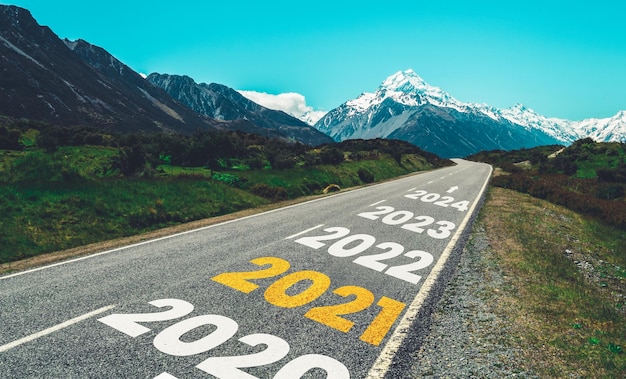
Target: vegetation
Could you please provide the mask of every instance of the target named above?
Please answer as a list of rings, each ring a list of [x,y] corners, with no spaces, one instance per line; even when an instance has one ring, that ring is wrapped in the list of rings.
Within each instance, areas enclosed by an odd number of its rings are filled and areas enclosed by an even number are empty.
[[[508,152],[498,151],[482,152],[469,158],[484,161],[500,167],[509,174],[494,177],[492,184],[499,187],[513,189],[554,203],[596,218],[626,230],[626,143],[596,143],[590,139],[582,139],[566,148],[554,146]]]
[[[484,227],[494,258],[490,264],[499,267],[505,281],[491,292],[484,294],[489,302],[496,304],[502,316],[509,321],[510,331],[503,338],[520,352],[526,368],[540,377],[577,378],[621,378],[626,376],[626,258],[625,231],[585,217],[561,206],[514,191],[496,187],[490,189],[478,223]]]
[[[313,147],[237,132],[199,132],[192,136],[171,133],[118,135],[84,127],[60,127],[20,120],[0,119],[0,253],[0,264],[45,253],[109,239],[136,234],[162,227],[228,213],[277,201],[321,193],[329,184],[337,184],[343,188],[381,180],[450,163],[405,142],[384,140],[356,141]]]
[[[517,346],[530,370],[542,377],[616,378],[626,376],[626,243],[626,191],[626,146],[622,143],[596,143],[589,139],[583,139],[566,148],[561,146],[547,146],[510,152],[498,151],[482,152],[469,158],[490,163],[501,169],[492,180],[492,187],[480,217],[495,257],[494,263],[504,274],[505,282],[499,290],[487,295],[490,302],[500,304],[500,311],[510,321],[511,335],[507,337],[508,342]]]

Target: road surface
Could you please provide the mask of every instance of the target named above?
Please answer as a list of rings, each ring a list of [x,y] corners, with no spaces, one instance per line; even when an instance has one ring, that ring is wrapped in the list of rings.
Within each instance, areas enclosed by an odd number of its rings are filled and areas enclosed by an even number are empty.
[[[454,256],[459,254],[463,237],[485,189],[492,167],[456,159],[457,165],[319,199],[298,205],[28,271],[0,277],[0,378],[266,378],[283,379],[306,378],[405,378],[402,372],[427,308]]]

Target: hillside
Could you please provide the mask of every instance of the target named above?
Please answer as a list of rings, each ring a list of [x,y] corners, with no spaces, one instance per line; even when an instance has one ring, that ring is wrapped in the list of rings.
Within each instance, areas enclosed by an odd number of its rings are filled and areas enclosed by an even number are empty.
[[[458,267],[434,313],[430,332],[418,352],[411,374],[417,377],[443,377],[452,374],[459,377],[590,378],[622,378],[626,372],[626,243],[624,188],[626,184],[625,145],[618,143],[597,143],[585,138],[567,148],[557,145],[510,151],[490,151],[477,153],[470,159],[492,163],[496,168],[491,186]]]
[[[452,164],[402,141],[383,140],[357,141],[313,147],[239,132],[198,132],[192,136],[165,133],[129,134],[102,133],[99,129],[80,127],[57,127],[0,118],[0,263],[152,230],[302,196],[322,194],[326,188],[337,189],[379,181],[413,172]]]
[[[311,145],[319,145],[334,142],[331,138],[304,122],[283,112],[266,108],[246,98],[232,88],[216,83],[196,83],[192,78],[185,76],[152,73],[145,79],[169,93],[172,97],[199,113],[215,119],[228,121],[243,120],[250,125],[250,129],[245,129],[245,124],[240,122],[237,129],[270,137],[292,140]]]
[[[174,100],[163,90],[145,81],[141,76],[100,48],[83,41],[63,41],[48,27],[39,25],[28,10],[13,6],[0,5],[0,69],[3,73],[0,77],[0,115],[42,121],[57,125],[89,125],[112,131],[176,131],[190,133],[197,129],[206,130],[218,127],[218,122],[194,112]]]
[[[567,148],[552,146],[508,152],[496,151],[484,152],[468,157],[468,159],[490,163],[507,171],[508,175],[499,175],[493,179],[492,185],[516,190],[564,206],[620,228],[626,229],[626,144],[614,142],[606,143],[598,143],[588,138],[577,141]]]

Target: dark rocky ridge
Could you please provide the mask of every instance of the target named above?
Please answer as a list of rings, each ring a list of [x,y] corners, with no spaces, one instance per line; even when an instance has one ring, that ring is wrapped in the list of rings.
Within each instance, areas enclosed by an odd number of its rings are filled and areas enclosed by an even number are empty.
[[[246,120],[259,128],[255,132],[262,135],[298,141],[306,144],[317,145],[334,142],[331,138],[304,122],[283,112],[266,108],[246,98],[233,89],[223,85],[214,83],[209,84],[203,83],[198,84],[192,78],[185,76],[152,73],[147,77],[148,81],[165,90],[174,98],[195,111],[204,115],[220,120],[232,121],[237,120]]]

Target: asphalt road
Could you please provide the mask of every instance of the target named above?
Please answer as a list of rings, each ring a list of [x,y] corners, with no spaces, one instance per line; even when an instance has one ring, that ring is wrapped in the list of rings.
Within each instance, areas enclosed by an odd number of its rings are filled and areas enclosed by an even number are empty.
[[[306,378],[405,378],[402,362],[408,360],[426,310],[454,256],[459,254],[465,231],[483,193],[492,169],[487,165],[457,160],[458,165],[356,190],[265,213],[0,278],[0,378],[266,378],[283,379]]]

